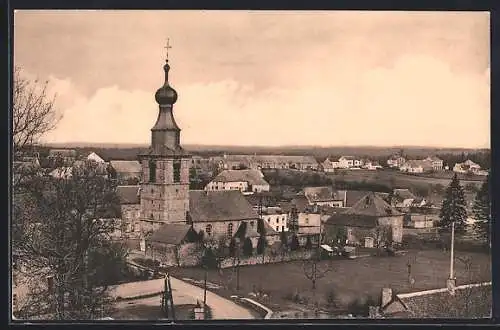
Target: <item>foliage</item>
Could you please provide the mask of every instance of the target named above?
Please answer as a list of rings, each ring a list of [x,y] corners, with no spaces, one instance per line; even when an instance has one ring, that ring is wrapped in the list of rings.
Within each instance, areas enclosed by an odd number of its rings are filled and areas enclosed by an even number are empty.
[[[480,237],[484,239],[489,243],[490,239],[491,214],[490,187],[490,177],[488,176],[486,181],[482,185],[480,189],[477,193],[475,199],[473,207],[474,218],[476,222],[474,226],[474,230],[478,233]]]
[[[201,262],[202,266],[208,269],[217,269],[218,267],[218,259],[217,255],[212,248],[206,248],[204,251]]]
[[[257,254],[261,255],[262,254],[264,253],[268,243],[265,236],[263,235],[261,235],[258,240],[257,247]]]
[[[233,238],[231,238],[229,245],[229,254],[232,258],[233,257],[236,255],[236,250],[237,248],[236,244],[236,240],[233,236]]]
[[[281,232],[280,233],[280,241],[282,246],[287,247],[288,245],[288,237],[287,232],[283,231]]]
[[[309,235],[306,240],[305,247],[306,250],[311,250],[312,248],[312,243],[311,238]]]
[[[115,230],[115,223],[110,219],[103,219],[102,215],[119,202],[114,183],[98,174],[94,165],[90,163],[74,169],[72,177],[65,179],[56,179],[49,177],[36,177],[31,181],[30,190],[25,192],[23,200],[16,194],[13,199],[18,203],[17,212],[13,213],[12,221],[21,229],[13,239],[13,250],[19,257],[21,262],[27,265],[34,271],[43,270],[54,277],[54,291],[43,295],[46,304],[53,307],[54,318],[61,320],[78,318],[83,319],[91,319],[97,317],[110,306],[108,299],[108,284],[117,278],[123,263],[124,254],[122,249],[110,243],[110,234]],[[22,208],[26,212],[18,212]],[[105,265],[98,265],[104,261]],[[116,265],[118,270],[111,266]]]
[[[243,245],[243,254],[246,256],[251,256],[253,253],[253,245],[251,240],[248,236],[247,238],[245,238]]]
[[[289,246],[291,251],[294,251],[298,250],[300,246],[298,238],[296,234],[293,234],[291,238],[290,246]]]
[[[446,190],[445,200],[443,200],[440,215],[441,223],[441,227],[446,228],[451,228],[452,222],[455,222],[455,229],[458,231],[463,231],[465,228],[465,224],[467,216],[465,197],[464,192],[457,175],[455,174]]]
[[[392,242],[392,227],[388,225],[384,226],[378,226],[375,230],[375,235],[376,243],[378,248],[386,246],[390,246]]]

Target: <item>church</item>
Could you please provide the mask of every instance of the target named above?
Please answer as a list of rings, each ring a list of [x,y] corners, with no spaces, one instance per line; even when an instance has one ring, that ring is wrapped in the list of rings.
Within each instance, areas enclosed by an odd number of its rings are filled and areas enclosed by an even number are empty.
[[[137,189],[136,207],[139,211],[135,216],[130,218],[122,215],[123,227],[131,227],[125,222],[133,222],[132,226],[139,235],[141,251],[146,249],[146,242],[152,237],[158,237],[160,233],[174,233],[181,236],[193,231],[197,233],[199,238],[228,242],[232,238],[243,239],[250,236],[255,248],[258,237],[256,230],[260,220],[258,214],[240,191],[219,191],[189,190],[189,173],[192,157],[181,145],[180,135],[181,131],[176,122],[174,116],[173,109],[178,97],[176,90],[171,87],[169,80],[170,65],[167,59],[163,68],[165,77],[164,84],[155,92],[155,99],[159,106],[159,112],[156,122],[151,130],[151,143],[148,149],[137,156],[141,165],[142,179]],[[279,234],[265,223],[265,234],[271,244],[279,239]],[[172,240],[183,241],[183,236]],[[130,208],[130,197],[126,206]]]

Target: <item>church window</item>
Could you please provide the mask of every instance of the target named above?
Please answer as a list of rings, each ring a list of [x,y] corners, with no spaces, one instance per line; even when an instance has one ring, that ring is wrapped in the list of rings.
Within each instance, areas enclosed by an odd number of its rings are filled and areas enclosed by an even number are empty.
[[[156,180],[156,164],[152,159],[149,163],[149,181],[151,182],[155,182]]]
[[[233,224],[231,223],[228,224],[227,234],[229,238],[231,238],[233,234]]]
[[[208,236],[210,236],[212,232],[212,225],[210,224],[209,223],[206,227],[205,231]]]
[[[175,183],[180,182],[180,169],[181,165],[180,161],[175,161],[173,164],[173,179]]]

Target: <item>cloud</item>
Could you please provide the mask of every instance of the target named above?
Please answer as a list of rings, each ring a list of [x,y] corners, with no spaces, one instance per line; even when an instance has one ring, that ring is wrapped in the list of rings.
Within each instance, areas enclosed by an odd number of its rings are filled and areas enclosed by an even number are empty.
[[[489,146],[489,74],[470,74],[453,72],[447,64],[428,56],[401,56],[392,67],[380,67],[350,75],[346,72],[334,74],[326,62],[324,72],[318,78],[304,70],[295,76],[300,78],[294,88],[273,87],[259,90],[254,86],[229,79],[210,83],[174,84],[180,98],[174,107],[174,114],[182,132],[181,143],[252,145],[312,144],[317,145],[389,145],[400,144],[475,147]],[[84,98],[69,80],[58,80],[56,85],[65,104],[64,117],[59,126],[47,139],[55,141],[75,141],[125,143],[149,143],[150,129],[156,120],[158,107],[154,100],[154,91],[135,90],[129,91],[113,86],[100,89],[89,98]]]

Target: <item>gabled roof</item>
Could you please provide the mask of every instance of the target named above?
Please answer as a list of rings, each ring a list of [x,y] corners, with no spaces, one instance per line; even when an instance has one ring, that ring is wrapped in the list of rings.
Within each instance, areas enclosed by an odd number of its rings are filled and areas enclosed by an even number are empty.
[[[245,198],[243,194],[238,190],[209,191],[199,190],[189,190],[190,215],[193,222],[206,222],[221,221],[238,220],[257,219],[258,217],[256,212]]]
[[[294,206],[297,210],[297,212],[302,212],[306,210],[309,206],[309,202],[306,196],[302,195],[296,195],[298,196],[294,197],[290,203],[293,208]]]
[[[372,192],[371,191],[361,190],[348,190],[343,192],[346,196],[346,201],[344,207],[351,207],[356,203],[362,198],[368,194]],[[383,198],[387,196],[387,194],[386,193],[378,192],[373,192],[377,195]]]
[[[353,156],[342,156],[338,159],[343,158],[347,160],[355,160],[355,157]]]
[[[350,208],[343,213],[345,215],[371,216],[375,217],[379,217],[394,216],[401,215],[401,213],[384,201],[382,197],[372,192],[370,192],[361,199]]]
[[[482,318],[491,317],[492,309],[492,291],[491,282],[465,285],[456,287],[454,296],[450,294],[447,288],[444,288],[396,295],[396,299],[403,305],[405,311],[413,318]],[[385,313],[391,312],[386,310]],[[398,309],[394,311],[400,312]]]
[[[434,162],[438,162],[442,161],[441,159],[436,156],[430,156],[426,159],[428,159]]]
[[[359,215],[345,215],[345,211],[337,214],[332,215],[325,223],[326,225],[337,226],[346,226],[359,227],[374,228],[378,226],[378,218],[373,216]]]
[[[152,233],[152,235],[147,240],[151,242],[156,242],[171,245],[177,245],[181,244],[184,239],[189,239],[188,235],[190,231],[192,235],[194,231],[190,225],[180,224],[163,224],[159,229]]]
[[[127,185],[123,186],[117,186],[116,191],[119,198],[121,204],[140,204],[140,186],[138,185]]]
[[[394,189],[393,191],[393,195],[397,198],[402,200],[411,199],[416,199],[416,196],[412,193],[411,193],[409,189]]]
[[[137,161],[114,160],[113,161],[112,159],[109,163],[117,173],[139,173],[142,171],[141,164]]]
[[[258,170],[224,170],[211,181],[216,182],[247,182],[252,185],[268,185],[270,184],[263,179],[263,174]]]
[[[259,237],[260,235],[257,230],[257,225],[258,227],[257,221],[253,221],[253,226],[250,225],[248,221],[241,221],[240,225],[234,235],[236,237],[243,239],[248,237],[251,238]],[[268,222],[263,222],[266,223]]]

